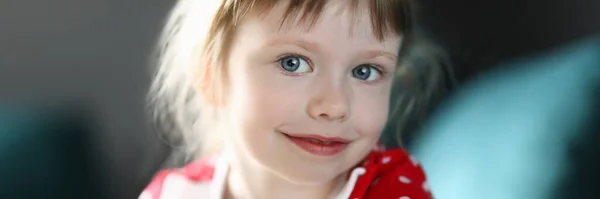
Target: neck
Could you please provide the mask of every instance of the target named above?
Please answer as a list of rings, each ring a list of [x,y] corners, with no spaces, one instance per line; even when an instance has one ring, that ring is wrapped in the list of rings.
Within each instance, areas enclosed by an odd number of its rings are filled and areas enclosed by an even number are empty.
[[[235,150],[229,155],[230,167],[230,171],[227,178],[225,195],[227,199],[277,199],[281,198],[294,199],[296,198],[301,199],[311,198],[318,199],[324,199],[329,198],[332,194],[338,192],[343,184],[343,175],[327,183],[318,185],[303,185],[295,184],[285,179],[249,158],[246,154],[241,154],[239,150]]]

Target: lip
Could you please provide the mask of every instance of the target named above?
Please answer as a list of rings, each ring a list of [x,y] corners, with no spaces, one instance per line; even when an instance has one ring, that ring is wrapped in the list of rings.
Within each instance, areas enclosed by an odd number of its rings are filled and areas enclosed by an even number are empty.
[[[328,137],[317,135],[294,135],[283,133],[290,137],[304,138],[315,139],[325,142],[338,142],[346,144],[351,142],[349,140],[338,137]]]
[[[326,137],[318,135],[294,135],[288,134],[281,132],[284,136],[298,147],[314,155],[321,156],[334,156],[342,152],[348,145],[352,141],[338,137]]]

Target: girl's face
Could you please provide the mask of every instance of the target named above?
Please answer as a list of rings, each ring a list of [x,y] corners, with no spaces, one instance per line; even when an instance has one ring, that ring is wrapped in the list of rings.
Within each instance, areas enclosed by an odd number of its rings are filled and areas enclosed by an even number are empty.
[[[291,22],[281,27],[281,20],[286,9],[285,5],[277,5],[268,13],[259,17],[248,16],[238,27],[227,62],[228,88],[227,111],[235,150],[242,156],[250,158],[274,173],[293,182],[305,184],[315,184],[328,182],[358,164],[376,144],[387,120],[390,93],[401,37],[394,35],[381,42],[376,39],[367,11],[352,13],[336,0],[325,7],[318,21],[309,28],[309,24]]]

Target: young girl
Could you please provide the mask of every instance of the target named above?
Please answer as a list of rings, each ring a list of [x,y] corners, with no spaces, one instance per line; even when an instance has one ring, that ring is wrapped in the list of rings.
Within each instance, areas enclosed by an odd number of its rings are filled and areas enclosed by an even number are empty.
[[[361,198],[382,199],[427,199],[431,198],[424,174],[418,162],[402,149],[384,150],[378,141],[388,118],[392,82],[400,70],[396,66],[399,48],[408,29],[407,1],[396,0],[222,0],[180,0],[170,17],[164,37],[157,77],[151,94],[158,111],[157,117],[170,133],[174,133],[181,146],[175,152],[184,154],[192,162],[182,168],[160,171],[141,194],[140,199],[226,198],[277,199]]]

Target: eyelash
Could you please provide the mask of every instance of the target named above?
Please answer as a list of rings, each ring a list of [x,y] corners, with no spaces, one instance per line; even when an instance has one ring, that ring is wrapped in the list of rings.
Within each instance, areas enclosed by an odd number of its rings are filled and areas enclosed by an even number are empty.
[[[384,80],[387,79],[388,73],[384,68],[377,64],[365,63],[360,65],[367,65],[374,68],[376,70],[380,73],[381,77],[378,79],[374,81],[368,81],[360,80],[360,81],[365,83],[366,84],[375,84]]]
[[[279,56],[277,58],[274,62],[274,63],[279,64],[279,61],[284,58],[287,57],[291,56],[295,56],[303,59],[306,60],[310,67],[314,70],[313,65],[313,63],[311,59],[307,57],[297,53],[287,53]],[[359,65],[368,65],[374,68],[380,73],[382,77],[381,79],[383,79],[388,75],[388,71],[384,69],[381,65],[372,63],[364,63]]]
[[[273,62],[276,63],[277,63],[282,59],[286,57],[294,56],[297,57],[301,58],[307,61],[308,63],[311,67],[312,69],[313,65],[312,61],[308,57],[295,53],[285,53],[287,54],[283,54],[277,57],[277,59]]]
[[[360,65],[368,65],[374,68],[380,73],[381,73],[382,77],[382,78],[386,76],[388,72],[381,65],[377,64],[370,63],[367,63],[363,64]]]

